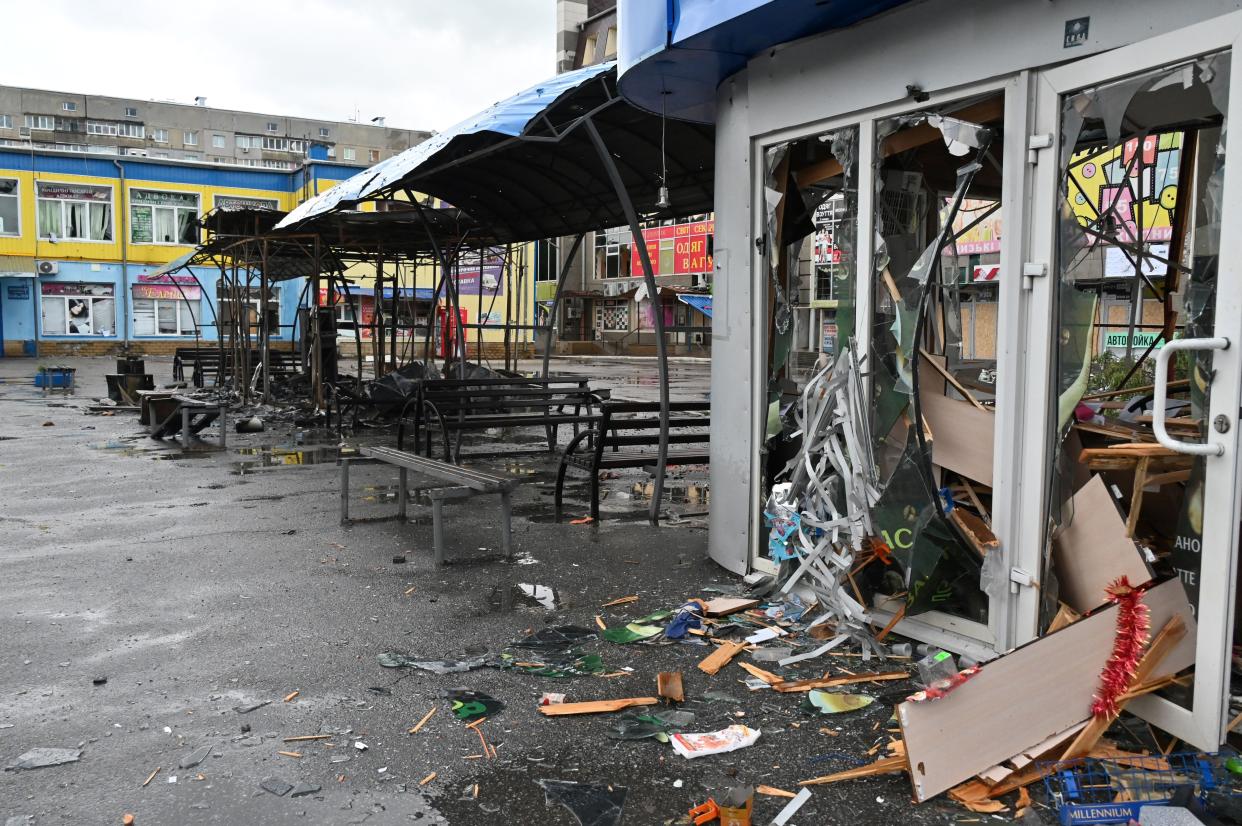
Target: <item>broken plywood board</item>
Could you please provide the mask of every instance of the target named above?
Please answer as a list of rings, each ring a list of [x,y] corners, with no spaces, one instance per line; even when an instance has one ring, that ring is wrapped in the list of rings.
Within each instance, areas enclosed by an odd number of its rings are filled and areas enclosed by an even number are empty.
[[[1137,586],[1150,581],[1151,575],[1135,544],[1127,534],[1127,529],[1102,477],[1095,476],[1075,494],[1063,512],[1066,521],[1054,539],[1054,560],[1060,584],[1060,598],[1078,613],[1090,611],[1106,601],[1105,588],[1119,576],[1127,576],[1131,584]]]
[[[1020,753],[1037,743],[1088,719],[1100,673],[1112,651],[1117,607],[1111,606],[1052,635],[1046,636],[988,664],[976,676],[937,701],[916,703],[908,701],[897,707],[917,802],[924,801]],[[1150,590],[1143,601],[1149,606],[1152,627],[1161,628],[1175,615],[1181,615],[1189,632],[1153,676],[1178,672],[1194,662],[1194,621],[1180,580],[1170,580]]]
[[[706,615],[710,617],[719,617],[724,616],[753,608],[759,604],[760,600],[734,597],[718,597],[706,602]]]
[[[948,398],[934,393],[920,394],[921,412],[932,433],[932,460],[935,464],[990,487],[993,483],[994,412],[977,409],[967,402]]]
[[[638,697],[619,699],[553,704],[539,707],[539,711],[546,716],[563,716],[614,712],[633,707],[659,704],[659,699],[654,697]]]
[[[697,667],[706,674],[714,675],[742,651],[746,648],[746,643],[742,642],[727,641],[701,661]]]

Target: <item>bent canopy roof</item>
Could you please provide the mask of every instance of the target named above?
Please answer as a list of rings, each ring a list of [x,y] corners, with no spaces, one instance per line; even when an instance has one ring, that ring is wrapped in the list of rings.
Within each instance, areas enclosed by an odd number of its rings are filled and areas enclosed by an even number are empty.
[[[664,165],[672,208],[658,212],[662,218],[696,214],[712,210],[714,163],[714,132],[711,126],[663,119],[631,105],[616,93],[616,63],[605,63],[570,72],[526,90],[341,183],[296,208],[277,227],[290,228],[333,210],[353,208],[358,202],[416,192],[435,196],[465,211],[498,241],[524,241],[578,233],[626,224],[625,213],[585,127],[588,116],[598,129],[638,213],[654,215]]]

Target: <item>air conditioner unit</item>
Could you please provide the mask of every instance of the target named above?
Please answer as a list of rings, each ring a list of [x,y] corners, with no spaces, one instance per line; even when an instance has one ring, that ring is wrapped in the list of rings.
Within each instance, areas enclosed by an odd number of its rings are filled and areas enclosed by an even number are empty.
[[[711,273],[696,273],[692,275],[692,286],[698,288],[709,288],[711,285]]]
[[[143,149],[130,148],[126,150],[126,154],[130,156],[144,157],[148,157],[148,150]]]
[[[37,273],[41,276],[58,274],[59,268],[59,262],[47,260],[41,260],[36,263]]]
[[[565,311],[565,317],[568,319],[577,319],[581,317],[582,311],[582,307],[578,305],[567,305]]]
[[[247,153],[249,152],[249,148],[248,146],[244,146],[240,148],[243,153]]]

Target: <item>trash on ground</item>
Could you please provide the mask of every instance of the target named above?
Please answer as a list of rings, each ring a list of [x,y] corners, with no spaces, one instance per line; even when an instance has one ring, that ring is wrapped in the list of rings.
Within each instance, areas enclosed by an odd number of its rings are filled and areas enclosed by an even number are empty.
[[[541,779],[536,782],[544,789],[546,806],[561,805],[575,816],[580,826],[617,826],[621,821],[627,791],[627,787],[601,783],[582,783],[571,781],[551,779]]]
[[[681,672],[659,672],[657,676],[657,694],[662,698],[672,702],[682,703],[685,699],[684,695],[683,678]]]
[[[183,769],[193,768],[201,763],[211,754],[212,746],[202,746],[184,757],[179,762],[179,767]]]
[[[821,690],[812,690],[807,693],[805,705],[809,710],[816,711],[821,714],[834,714],[844,712],[854,711],[865,708],[874,702],[874,698],[866,695],[856,694],[842,694],[829,692]]]
[[[463,721],[472,721],[482,718],[489,717],[503,710],[504,703],[484,693],[465,689],[450,689],[446,695],[450,701],[454,716]]]
[[[404,667],[425,670],[437,674],[461,673],[484,667],[487,663],[487,656],[456,660],[426,660],[394,652],[384,652],[377,655],[377,662],[382,666],[388,668],[395,668]]]
[[[292,785],[278,778],[270,777],[264,779],[259,785],[264,790],[281,798],[293,789]]]
[[[5,771],[14,771],[50,767],[76,762],[80,759],[82,751],[78,749],[40,747],[29,750],[20,755],[11,763],[5,767]]]
[[[729,752],[750,746],[759,739],[761,732],[744,725],[737,724],[718,731],[699,733],[676,733],[671,738],[671,742],[676,752],[688,759]]]
[[[660,702],[658,698],[652,697],[629,698],[543,705],[539,705],[539,711],[546,716],[564,716],[599,713],[610,713],[637,706],[655,705]]]

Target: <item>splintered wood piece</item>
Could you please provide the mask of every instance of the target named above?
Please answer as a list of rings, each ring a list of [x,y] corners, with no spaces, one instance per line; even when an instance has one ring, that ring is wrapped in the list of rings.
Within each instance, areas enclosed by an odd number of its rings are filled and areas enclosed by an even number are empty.
[[[740,653],[747,645],[743,642],[727,641],[696,665],[700,671],[710,675],[714,675]]]
[[[424,726],[436,712],[438,707],[433,706],[413,727],[409,729],[407,733],[414,734],[421,730]]]
[[[631,698],[555,704],[539,707],[539,711],[546,716],[563,716],[614,712],[637,706],[655,705],[659,703],[659,699],[654,697]]]
[[[419,781],[419,786],[425,786],[436,778],[438,773],[434,771],[429,774]]]
[[[679,672],[660,672],[657,676],[657,692],[660,697],[675,702],[684,702],[683,675]]]
[[[762,669],[746,661],[738,661],[737,665],[745,670],[753,676],[761,680],[769,685],[775,685],[784,681],[777,675]]]
[[[1130,682],[1131,687],[1139,685],[1146,681],[1159,666],[1164,659],[1181,641],[1186,635],[1186,625],[1180,616],[1174,615],[1151,642],[1139,663]],[[1064,761],[1087,756],[1117,716],[1094,716],[1067,749],[1060,759]],[[1129,699],[1124,697],[1117,702],[1119,712],[1128,703]]]
[[[605,608],[628,604],[639,600],[639,595],[629,595],[615,599],[603,604],[601,607]]]
[[[876,642],[882,642],[899,622],[904,618],[906,610],[906,605],[902,604],[889,621],[879,633],[875,637]]]
[[[910,679],[910,675],[904,671],[865,673],[843,677],[832,677],[816,678],[790,682],[781,682],[773,685],[774,690],[784,693],[808,691],[814,689],[831,687],[859,683]]]
[[[998,549],[1000,544],[998,539],[983,519],[959,507],[954,507],[949,514],[950,519],[954,522],[978,554],[982,557],[986,556],[990,551]]]
[[[1081,619],[1082,615],[1069,606],[1064,603],[1060,603],[1059,608],[1057,612],[1050,623],[1046,633],[1051,634]]]
[[[847,770],[833,774],[798,782],[800,786],[821,785],[835,783],[840,781],[900,772],[908,770],[907,761],[903,755],[885,758],[868,765]]]
[[[916,800],[927,800],[1048,738],[1050,732],[1064,731],[1088,718],[1101,671],[1113,648],[1118,607],[1108,606],[1054,634],[1040,638],[988,663],[972,678],[936,702],[902,702],[896,711],[907,747]],[[1176,578],[1148,590],[1144,597],[1154,627],[1160,627],[1175,615],[1183,616],[1190,630],[1194,622],[1183,586]],[[1152,677],[1179,671],[1194,662],[1193,632],[1166,658]],[[979,720],[1005,720],[1005,726],[980,727]]]
[[[297,759],[299,759],[303,756],[300,752],[292,751],[278,751],[277,754],[279,755]]]
[[[1004,804],[997,800],[989,798],[991,788],[981,780],[975,779],[961,784],[948,791],[949,797],[973,812],[986,814],[1004,811],[1008,808]]]
[[[283,702],[288,703],[295,699],[300,694],[300,690],[295,690],[287,695],[283,698]]]
[[[718,597],[706,602],[706,616],[715,617],[725,616],[752,608],[759,604],[759,600],[753,599],[730,597]]]
[[[765,785],[759,785],[755,787],[755,793],[761,795],[785,798],[792,798],[797,797],[795,793],[774,787]]]
[[[325,734],[320,735],[312,735],[296,736],[283,738],[283,742],[289,743],[293,742],[312,741],[330,739],[335,735]]]

